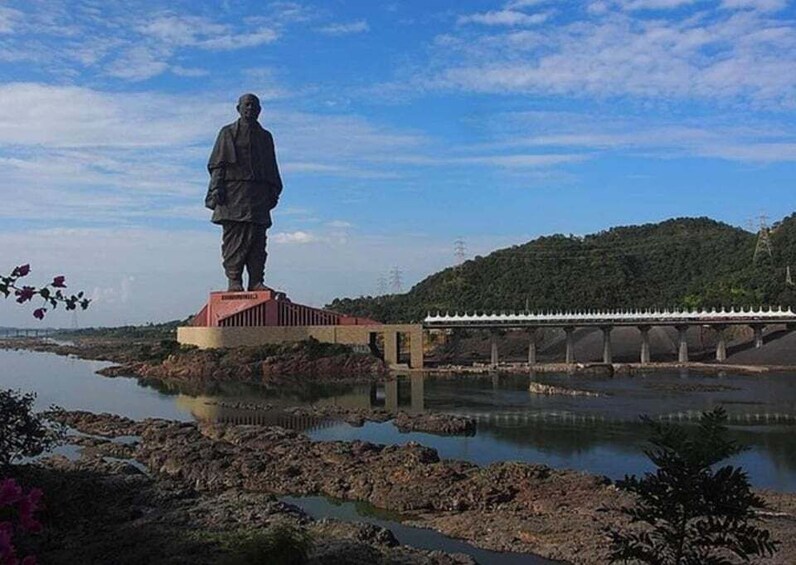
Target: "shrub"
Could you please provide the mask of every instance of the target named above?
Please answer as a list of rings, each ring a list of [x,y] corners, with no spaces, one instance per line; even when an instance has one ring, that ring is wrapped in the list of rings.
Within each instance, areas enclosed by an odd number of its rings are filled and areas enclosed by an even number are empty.
[[[300,528],[284,522],[278,522],[264,531],[249,533],[236,540],[232,547],[232,556],[228,563],[238,565],[259,565],[267,563],[271,565],[300,565],[307,562],[312,545],[312,540],[309,534]]]
[[[764,507],[763,499],[752,493],[746,473],[740,468],[727,465],[716,468],[720,462],[743,451],[742,447],[727,438],[726,413],[721,407],[702,414],[698,429],[689,433],[682,427],[665,425],[643,418],[652,431],[650,441],[652,448],[644,452],[658,469],[640,478],[630,476],[618,482],[618,486],[638,495],[636,506],[622,509],[631,519],[632,528],[611,533],[611,562],[637,562],[661,565],[731,564],[727,557],[732,554],[746,561],[752,556],[773,555],[778,545],[767,530],[754,526],[755,510]]]
[[[32,393],[24,393],[7,389],[0,391],[0,469],[5,468],[19,458],[35,456],[58,445],[63,439],[65,435],[65,429],[62,425],[49,421],[44,417],[33,412],[33,406],[36,396]]]

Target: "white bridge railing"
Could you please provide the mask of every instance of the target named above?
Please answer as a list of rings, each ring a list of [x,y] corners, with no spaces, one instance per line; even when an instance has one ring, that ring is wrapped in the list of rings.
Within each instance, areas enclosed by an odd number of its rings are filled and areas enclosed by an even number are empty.
[[[719,324],[723,323],[734,324],[758,323],[763,324],[796,323],[796,315],[790,307],[786,308],[780,307],[696,310],[682,309],[649,309],[627,310],[565,311],[478,313],[429,313],[423,322],[426,327],[478,326],[517,325],[545,325],[558,326],[581,325],[637,325]]]

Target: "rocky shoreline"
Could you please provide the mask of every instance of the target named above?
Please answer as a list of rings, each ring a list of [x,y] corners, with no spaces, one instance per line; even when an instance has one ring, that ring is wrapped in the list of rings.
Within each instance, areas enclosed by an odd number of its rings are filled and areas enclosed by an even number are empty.
[[[63,344],[41,339],[0,340],[0,348],[54,353],[58,355],[73,356],[83,359],[116,363],[97,372],[107,377],[126,376],[189,383],[234,381],[273,386],[285,386],[307,377],[320,384],[341,384],[381,381],[389,375],[389,371],[381,360],[371,355],[353,352],[350,347],[309,340],[292,344],[276,344],[252,347],[206,350],[182,346],[173,341],[131,343],[117,340],[87,340],[74,344]]]
[[[44,533],[25,540],[28,549],[35,552],[39,562],[55,564],[94,563],[113,563],[117,565],[137,565],[144,563],[191,565],[215,565],[221,563],[251,563],[241,556],[240,542],[279,526],[287,526],[309,536],[311,543],[309,563],[313,565],[335,565],[340,563],[398,565],[471,565],[475,563],[469,556],[417,549],[401,545],[389,530],[375,525],[326,519],[316,520],[295,506],[281,502],[272,494],[229,490],[213,492],[201,491],[186,483],[144,473],[135,465],[102,454],[108,450],[84,450],[84,455],[74,462],[57,455],[35,466],[27,465],[14,469],[20,483],[41,488],[45,491]]]
[[[192,489],[206,497],[235,496],[320,495],[346,500],[366,501],[379,508],[399,511],[417,525],[429,527],[488,549],[529,553],[574,563],[605,563],[608,529],[626,522],[618,508],[630,501],[628,495],[616,489],[607,479],[572,471],[551,469],[547,466],[505,462],[482,467],[461,461],[441,460],[434,450],[413,443],[403,446],[384,446],[361,441],[345,442],[312,442],[305,435],[278,427],[180,423],[161,420],[134,421],[121,417],[68,411],[58,419],[82,432],[105,437],[134,435],[141,438],[138,444],[129,448],[128,455],[145,465],[153,477]],[[796,550],[796,494],[763,493],[771,507],[762,521],[784,545],[777,557],[764,563],[787,563]],[[116,457],[125,453],[115,448]]]

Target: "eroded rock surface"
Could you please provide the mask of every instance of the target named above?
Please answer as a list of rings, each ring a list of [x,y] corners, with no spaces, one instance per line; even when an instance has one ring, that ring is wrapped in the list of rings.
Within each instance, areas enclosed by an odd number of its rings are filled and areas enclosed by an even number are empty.
[[[430,527],[488,549],[532,553],[575,563],[605,563],[608,544],[607,530],[627,523],[619,508],[633,501],[628,494],[616,489],[608,480],[591,475],[530,464],[504,462],[481,467],[466,462],[440,459],[435,450],[412,443],[401,446],[383,446],[361,441],[345,442],[314,442],[302,434],[277,427],[183,423],[152,419],[140,423],[114,419],[113,424],[122,435],[142,434],[134,455],[157,479],[186,488],[202,497],[291,495],[324,495],[340,499],[367,501],[377,507],[399,511],[416,525]],[[796,496],[784,493],[762,493],[771,507],[762,516],[765,525],[784,545],[775,558],[761,563],[789,563],[796,550]],[[96,429],[97,422],[83,415],[71,421]],[[363,557],[373,550],[363,548]],[[392,543],[384,536],[384,545]]]

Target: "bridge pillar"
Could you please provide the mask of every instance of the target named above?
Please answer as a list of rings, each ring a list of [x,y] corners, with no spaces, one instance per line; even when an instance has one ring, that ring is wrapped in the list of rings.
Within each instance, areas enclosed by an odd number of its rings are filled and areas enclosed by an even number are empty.
[[[490,330],[490,340],[491,350],[490,365],[493,369],[498,367],[499,362],[499,356],[498,345],[497,341],[498,333],[496,330]]]
[[[565,333],[566,339],[566,363],[571,364],[575,363],[574,346],[574,338],[573,336],[575,328],[570,326],[568,326],[563,328]]]
[[[601,328],[603,335],[603,363],[608,364],[612,364],[612,353],[611,332],[613,328],[612,326],[603,326]]]
[[[537,333],[536,329],[532,329],[528,331],[529,336],[528,359],[528,364],[532,366],[537,363],[537,348],[536,341]]]
[[[384,341],[384,361],[389,366],[398,365],[400,354],[400,334],[396,331],[385,331],[383,335]]]
[[[639,326],[638,328],[641,334],[642,341],[641,346],[640,360],[641,364],[649,364],[651,360],[649,336],[650,326]]]
[[[718,340],[716,348],[716,360],[721,362],[726,360],[727,355],[726,344],[726,338],[725,331],[728,326],[722,325],[717,325],[713,327],[717,332],[718,336]]]
[[[423,369],[424,365],[424,332],[421,326],[417,329],[409,333],[410,345],[410,367],[413,369]]]
[[[678,334],[678,362],[683,363],[687,363],[689,360],[689,356],[687,339],[687,335],[688,325],[680,325],[676,327]]]
[[[762,347],[764,343],[763,338],[763,332],[764,326],[760,324],[754,324],[750,326],[753,328],[754,340],[754,347],[758,349]]]

